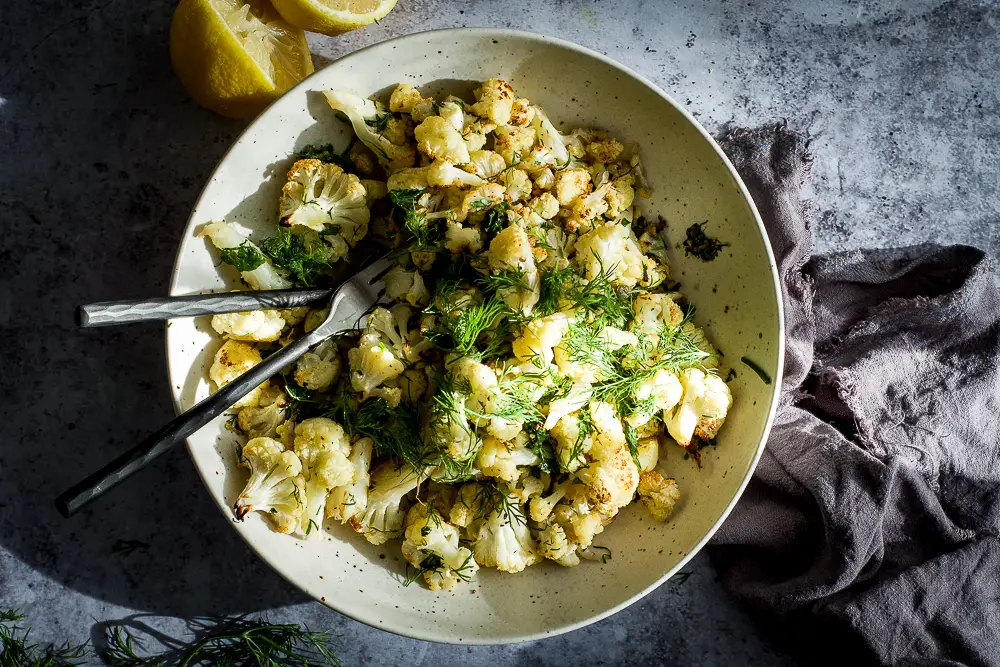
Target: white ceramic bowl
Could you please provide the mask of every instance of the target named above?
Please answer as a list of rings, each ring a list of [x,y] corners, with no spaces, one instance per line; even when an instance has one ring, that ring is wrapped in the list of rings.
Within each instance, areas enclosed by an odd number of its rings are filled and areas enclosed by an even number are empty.
[[[177,256],[170,294],[190,294],[235,287],[235,276],[220,277],[214,256],[194,231],[203,223],[223,218],[265,235],[274,227],[282,178],[296,149],[313,142],[345,146],[349,135],[317,91],[337,87],[368,95],[386,91],[399,81],[417,85],[427,94],[470,93],[471,83],[498,75],[510,82],[518,93],[539,104],[562,127],[603,127],[622,139],[637,141],[654,192],[644,211],[667,218],[675,279],[697,307],[697,317],[736,374],[730,384],[736,401],[715,448],[705,454],[701,471],[678,448],[667,448],[660,467],[679,482],[683,498],[669,523],[655,523],[638,503],[626,508],[596,541],[612,550],[612,561],[566,569],[548,562],[513,576],[483,569],[474,582],[449,593],[434,593],[419,584],[403,588],[404,564],[396,542],[374,547],[338,524],[322,540],[302,541],[273,532],[260,515],[232,525],[271,566],[304,591],[338,611],[373,626],[412,637],[440,642],[490,644],[541,638],[584,626],[622,609],[664,582],[703,546],[738,499],[760,455],[774,413],[783,352],[783,322],[774,261],[755,207],[736,173],[712,139],[684,109],[647,80],[601,55],[561,40],[510,30],[456,29],[416,34],[375,45],[338,60],[289,91],[251,124],[220,163],[194,208]],[[207,369],[220,342],[211,335],[208,318],[174,321],[167,329],[168,374],[178,411],[208,395]],[[233,440],[219,419],[190,438],[187,446],[207,487],[226,517],[246,477],[235,460]],[[678,248],[689,225],[707,220],[710,232],[730,244],[713,263],[687,257]],[[739,359],[749,357],[776,380],[767,385]]]

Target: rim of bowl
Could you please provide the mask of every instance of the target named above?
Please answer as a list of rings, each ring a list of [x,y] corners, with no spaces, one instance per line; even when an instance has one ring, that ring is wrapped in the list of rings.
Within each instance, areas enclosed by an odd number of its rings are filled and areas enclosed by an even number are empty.
[[[255,543],[241,532],[237,531],[256,554],[278,574],[318,602],[352,619],[374,628],[418,640],[457,645],[498,645],[519,643],[555,637],[596,623],[617,613],[640,600],[659,587],[683,567],[704,547],[726,519],[743,494],[760,460],[774,421],[780,395],[785,353],[785,324],[782,294],[777,268],[770,241],[756,205],[745,184],[728,157],[710,134],[689,111],[649,79],[611,58],[584,46],[559,38],[517,29],[478,27],[465,27],[428,30],[387,39],[359,49],[337,59],[330,64],[361,58],[369,51],[400,42],[417,41],[429,34],[464,36],[470,35],[515,38],[559,47],[599,61],[642,84],[677,110],[701,135],[722,161],[737,185],[752,214],[765,247],[769,266],[772,288],[776,296],[778,316],[778,338],[777,361],[773,392],[762,436],[752,460],[735,494],[719,518],[678,563],[655,581],[620,604],[577,622],[568,623],[543,632],[512,635],[497,639],[474,637],[456,641],[448,638],[423,635],[403,628],[387,626],[353,609],[341,607],[331,600],[320,600],[287,577],[279,566],[258,549]],[[310,89],[310,80],[323,71],[324,66],[284,93],[248,124],[219,160],[198,196],[189,216],[184,232],[188,233],[193,214],[200,207],[207,188],[236,145],[269,121],[276,104],[287,96]],[[171,275],[169,294],[174,295],[180,272],[181,254],[179,245]],[[195,462],[190,441],[186,439],[185,446],[206,489],[210,488],[206,474]],[[183,411],[178,395],[173,388],[173,378],[169,378],[172,404],[177,415]],[[165,351],[169,357],[170,330],[165,324]],[[209,493],[226,517],[230,509]]]

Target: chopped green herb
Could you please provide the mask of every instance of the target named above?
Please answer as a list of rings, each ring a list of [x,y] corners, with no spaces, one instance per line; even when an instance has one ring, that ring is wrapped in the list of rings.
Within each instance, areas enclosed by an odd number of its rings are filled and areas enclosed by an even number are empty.
[[[387,128],[389,122],[393,117],[392,113],[387,112],[379,113],[373,118],[367,119],[364,121],[367,126],[372,128],[377,134],[382,135]]]
[[[342,425],[349,436],[360,435],[373,439],[375,456],[394,458],[410,466],[414,471],[423,472],[428,464],[428,452],[420,436],[420,418],[416,410],[403,403],[393,408],[384,398],[370,398],[358,407],[351,400],[346,392],[341,402],[329,411],[326,415]]]
[[[691,225],[686,231],[686,238],[682,245],[685,250],[685,255],[692,255],[704,261],[711,261],[716,259],[722,248],[729,245],[705,234],[703,226],[707,224],[707,220],[703,222]]]
[[[420,211],[420,200],[425,191],[419,189],[391,190],[389,197],[394,208],[393,217],[399,227],[408,231],[414,237],[409,246],[409,251],[420,251],[424,250],[435,251],[440,248],[443,241],[444,231],[441,219],[428,219],[425,214]]]
[[[488,246],[490,240],[506,227],[508,220],[506,213],[510,209],[508,202],[504,202],[495,206],[488,211],[483,222],[484,246]]]
[[[309,247],[303,237],[283,228],[279,227],[275,236],[264,240],[261,244],[261,249],[274,265],[288,271],[291,275],[293,281],[300,287],[313,287],[321,277],[329,271],[328,251],[322,247]]]
[[[263,254],[251,241],[246,240],[239,247],[220,249],[221,262],[234,266],[239,272],[253,271],[264,263],[267,260]]]
[[[357,174],[357,169],[352,160],[347,157],[350,146],[341,153],[337,153],[332,144],[327,144],[323,145],[308,145],[302,148],[296,156],[299,159],[317,159],[325,163],[335,164],[339,166],[347,173]]]
[[[772,379],[770,375],[754,362],[745,356],[741,357],[741,361],[759,376],[764,383],[768,385],[772,384]]]

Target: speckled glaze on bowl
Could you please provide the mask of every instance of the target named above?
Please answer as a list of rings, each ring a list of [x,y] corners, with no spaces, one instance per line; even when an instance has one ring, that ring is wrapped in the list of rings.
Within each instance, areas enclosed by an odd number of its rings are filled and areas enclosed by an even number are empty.
[[[654,523],[638,503],[625,509],[595,542],[612,550],[612,561],[566,569],[548,562],[514,576],[483,569],[474,582],[449,593],[433,593],[419,585],[404,587],[404,564],[397,542],[375,547],[337,524],[318,539],[303,542],[274,532],[257,514],[242,523],[229,522],[272,567],[301,589],[336,610],[375,627],[421,639],[450,643],[495,644],[542,638],[578,628],[617,612],[665,581],[703,546],[740,496],[760,456],[775,409],[783,354],[783,319],[774,261],[752,199],[717,145],[688,113],[650,82],[605,57],[571,43],[523,32],[486,29],[455,29],[416,34],[368,47],[327,66],[284,95],[250,125],[217,167],[193,211],[178,253],[170,294],[178,295],[234,288],[235,274],[221,274],[204,240],[195,236],[199,225],[222,218],[258,233],[269,233],[276,219],[278,194],[293,152],[307,143],[347,144],[348,130],[333,115],[318,91],[337,87],[368,95],[387,91],[399,81],[420,86],[425,94],[469,94],[473,83],[497,75],[511,82],[518,93],[541,105],[561,127],[593,126],[607,129],[620,138],[638,142],[654,195],[644,211],[666,217],[675,277],[698,308],[697,319],[723,354],[723,374],[732,367],[735,405],[714,449],[706,453],[700,470],[677,448],[668,448],[661,458],[661,470],[678,480],[684,498],[667,524]],[[168,375],[178,411],[209,394],[207,371],[220,342],[211,335],[208,318],[173,321],[167,328]],[[234,440],[221,418],[189,439],[188,449],[208,489],[226,517],[246,477],[235,459]],[[688,225],[708,220],[708,230],[729,244],[713,263],[686,257],[679,247]],[[767,385],[739,359],[749,357],[775,380]]]

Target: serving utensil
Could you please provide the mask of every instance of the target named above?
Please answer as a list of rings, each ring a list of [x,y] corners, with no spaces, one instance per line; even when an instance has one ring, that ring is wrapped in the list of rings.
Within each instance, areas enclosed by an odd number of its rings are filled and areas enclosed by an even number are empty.
[[[261,310],[285,309],[311,305],[329,299],[335,289],[283,289],[273,290],[217,293],[129,300],[98,302],[79,306],[76,316],[78,325],[85,328],[109,326],[136,322],[164,320],[175,318]]]
[[[386,287],[382,277],[395,263],[387,257],[383,257],[368,265],[333,291],[327,316],[319,326],[292,343],[280,349],[173,420],[134,447],[68,490],[56,500],[57,509],[67,518],[117,485],[228,409],[264,381],[301,356],[312,347],[338,332],[357,328],[363,316],[379,301]],[[247,301],[239,301],[240,305],[235,311],[251,310],[261,306],[246,306]]]

